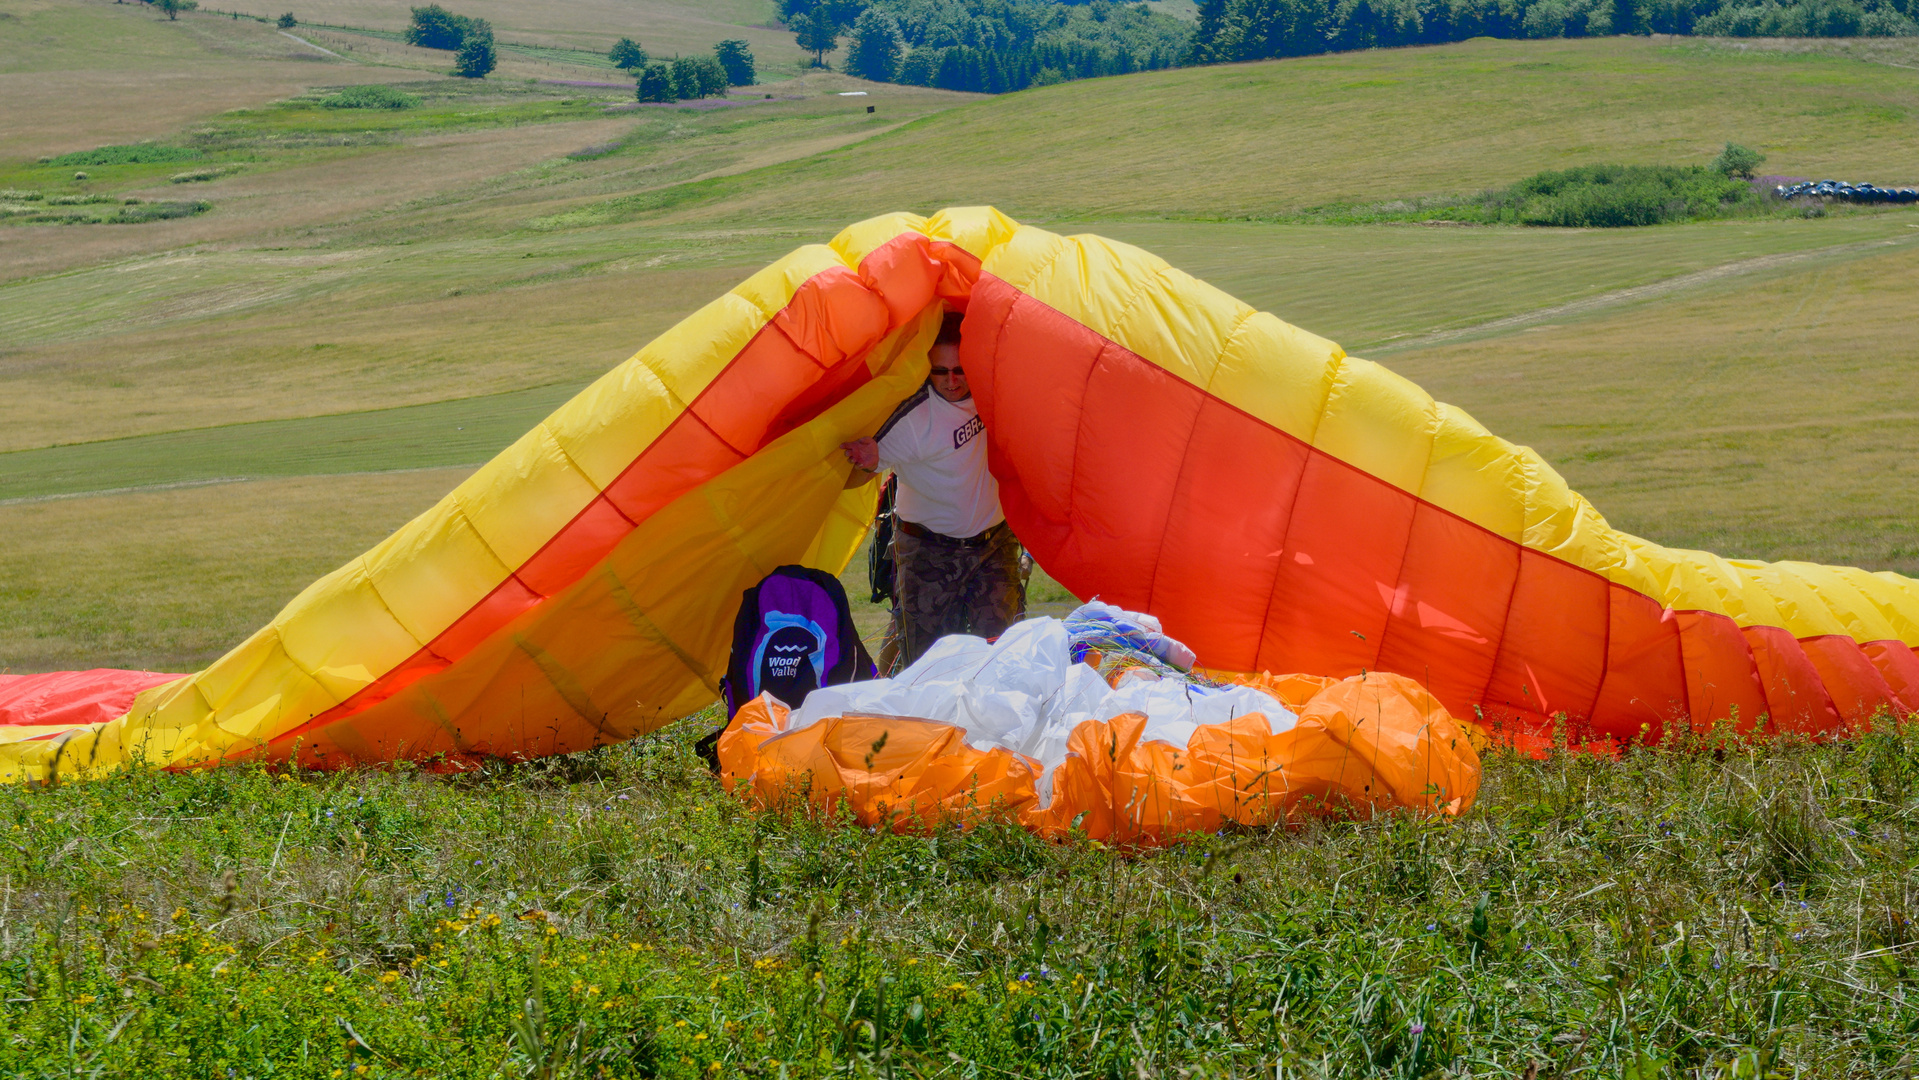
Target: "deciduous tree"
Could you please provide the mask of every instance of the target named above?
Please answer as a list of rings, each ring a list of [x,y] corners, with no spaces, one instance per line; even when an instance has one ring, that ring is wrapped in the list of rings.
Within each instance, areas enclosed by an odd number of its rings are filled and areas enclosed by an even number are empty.
[[[455,74],[465,78],[483,78],[496,67],[497,61],[493,33],[489,22],[483,19],[471,19],[463,40],[455,56]]]
[[[897,24],[890,16],[872,8],[861,14],[853,26],[844,68],[849,73],[875,82],[892,82],[897,76],[905,46]]]
[[[672,63],[672,76],[677,97],[683,99],[724,96],[728,85],[726,72],[717,59],[711,56],[697,55],[676,58]]]
[[[827,68],[823,55],[837,48],[842,30],[841,25],[835,21],[828,9],[822,6],[801,17],[794,26],[796,40],[800,47],[814,53],[814,67]]]
[[[747,41],[740,39],[728,39],[717,43],[714,48],[717,59],[726,71],[729,84],[736,86],[750,86],[756,83],[755,59]]]
[[[654,61],[645,65],[639,72],[636,90],[638,100],[644,102],[671,102],[678,98],[671,68],[664,62]]]
[[[609,58],[619,69],[630,70],[644,67],[650,58],[639,43],[628,37],[622,37],[612,47],[609,53]]]
[[[905,84],[919,86],[931,86],[940,61],[940,51],[932,48],[914,48],[904,59],[900,67],[899,81]]]
[[[414,46],[447,50],[458,50],[475,23],[484,21],[454,14],[438,4],[411,8],[411,19],[406,35],[406,41]]]

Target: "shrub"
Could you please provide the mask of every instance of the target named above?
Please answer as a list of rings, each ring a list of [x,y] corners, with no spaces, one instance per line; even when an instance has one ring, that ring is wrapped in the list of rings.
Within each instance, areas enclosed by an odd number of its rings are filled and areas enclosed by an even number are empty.
[[[288,30],[293,28],[298,25],[297,19],[291,12],[287,12],[278,17],[277,22],[277,26],[283,30]]]
[[[1722,152],[1711,164],[1711,169],[1723,176],[1747,179],[1753,178],[1755,169],[1766,160],[1765,155],[1739,144],[1727,142]]]
[[[1483,204],[1501,220],[1515,220],[1522,224],[1570,227],[1628,227],[1721,216],[1727,208],[1740,203],[1757,203],[1757,195],[1749,185],[1700,167],[1595,165],[1537,174],[1485,199]]]
[[[1767,211],[1767,204],[1751,184],[1706,167],[1595,165],[1539,173],[1506,187],[1471,197],[1423,197],[1360,205],[1335,203],[1302,212],[1298,219],[1317,223],[1362,224],[1396,221],[1442,221],[1572,227],[1627,227],[1716,218]]]
[[[390,109],[397,110],[414,108],[421,104],[421,99],[417,96],[400,91],[390,86],[374,84],[347,88],[320,100],[318,104],[323,107],[333,109]]]

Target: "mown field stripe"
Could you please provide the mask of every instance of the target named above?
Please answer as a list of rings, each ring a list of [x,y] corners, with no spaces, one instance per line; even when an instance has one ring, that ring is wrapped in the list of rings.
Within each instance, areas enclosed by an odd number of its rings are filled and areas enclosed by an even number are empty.
[[[211,480],[381,472],[473,464],[488,459],[577,392],[577,384],[555,384],[506,393],[379,410],[230,425],[0,453],[0,502],[131,489],[150,489]]]
[[[1469,326],[1443,329],[1366,348],[1368,353],[1383,354],[1497,336],[1522,330],[1553,319],[1572,319],[1596,314],[1627,304],[1666,298],[1676,294],[1739,277],[1796,268],[1809,263],[1837,263],[1884,255],[1919,241],[1919,234],[1903,237],[1871,240],[1794,252],[1765,255],[1729,262],[1647,284],[1618,289],[1601,295],[1543,307]]]

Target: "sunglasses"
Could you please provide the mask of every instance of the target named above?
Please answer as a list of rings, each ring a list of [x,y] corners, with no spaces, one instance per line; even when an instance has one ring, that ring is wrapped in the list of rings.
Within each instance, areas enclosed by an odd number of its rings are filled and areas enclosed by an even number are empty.
[[[964,374],[963,367],[930,367],[929,374],[934,377],[963,376]]]

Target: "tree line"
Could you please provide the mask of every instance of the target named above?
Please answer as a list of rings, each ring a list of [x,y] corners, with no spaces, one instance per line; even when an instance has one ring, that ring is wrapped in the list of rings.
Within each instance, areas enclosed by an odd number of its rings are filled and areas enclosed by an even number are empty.
[[[608,53],[615,66],[632,73],[636,79],[636,96],[642,102],[664,102],[724,95],[730,86],[751,86],[757,82],[755,58],[747,41],[740,39],[729,39],[714,44],[712,55],[677,56],[669,60],[652,60],[638,41],[623,36]]]
[[[1200,0],[1197,26],[1187,60],[1200,65],[1371,48],[1445,43],[1481,36],[1505,38],[1551,38],[1650,33],[1725,36],[1899,36],[1919,34],[1919,0],[1659,0]]]
[[[781,16],[801,47],[813,53],[815,66],[827,67],[826,55],[846,40],[844,70],[863,79],[997,94],[1062,81],[1171,67],[1187,61],[1192,33],[1188,24],[1137,3],[1061,3],[1050,0],[781,0]]]
[[[843,70],[868,80],[998,94],[1057,82],[1195,64],[1223,63],[1364,49],[1455,42],[1478,36],[1525,39],[1640,34],[1818,37],[1919,35],[1919,0],[1199,0],[1197,26],[1153,11],[1144,3],[1060,0],[779,0],[781,18],[819,68],[844,44]],[[669,101],[723,95],[729,87],[756,84],[755,60],[746,40],[717,42],[711,53],[654,60],[631,38],[621,38],[608,57],[634,76],[640,101]],[[455,52],[455,74],[482,78],[497,65],[491,24],[432,5],[413,8],[408,43]],[[171,13],[192,8],[194,0],[145,0]]]
[[[729,86],[755,84],[755,59],[746,41],[734,38],[715,44],[712,55],[677,56],[669,60],[653,60],[636,40],[623,36],[609,49],[608,60],[635,77],[637,98],[642,101],[669,101],[723,95]],[[405,38],[410,45],[455,51],[455,73],[467,77],[483,77],[497,66],[493,30],[488,20],[456,14],[437,4],[411,8],[411,19]]]

